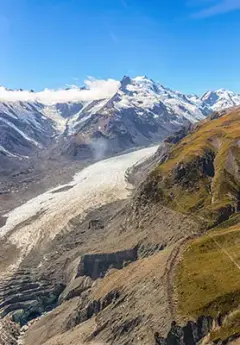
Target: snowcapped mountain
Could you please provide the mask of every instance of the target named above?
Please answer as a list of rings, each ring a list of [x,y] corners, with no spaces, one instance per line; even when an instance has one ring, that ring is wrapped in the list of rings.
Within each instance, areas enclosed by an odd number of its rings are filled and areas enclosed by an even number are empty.
[[[49,141],[56,133],[53,122],[43,115],[44,111],[43,105],[37,103],[17,102],[4,102],[0,104],[0,130],[1,134],[0,139],[0,151],[1,153],[12,157],[19,158],[25,157],[31,155],[35,148],[40,148],[47,144]]]
[[[85,119],[86,116],[87,120],[91,115],[98,114],[106,115],[114,112],[119,113],[122,111],[133,109],[139,117],[147,114],[155,119],[163,117],[165,122],[176,125],[176,123],[181,124],[186,120],[194,123],[204,118],[209,112],[209,110],[200,99],[193,95],[184,95],[179,92],[175,92],[159,84],[154,82],[146,77],[137,77],[132,79],[128,77],[124,77],[121,82],[120,87],[116,94],[111,98],[104,99],[88,103],[81,111],[78,119],[75,119],[75,123],[72,122],[74,127],[77,128],[78,122],[82,123]],[[168,118],[164,117],[164,112],[168,112]]]
[[[240,94],[235,94],[234,92],[224,89],[220,89],[216,91],[209,91],[203,95],[201,99],[211,110],[216,111],[217,111],[235,106],[240,105]]]
[[[45,105],[38,102],[8,101],[0,103],[0,154],[14,158],[22,159],[30,156],[35,153],[36,150],[41,150],[47,147],[51,141],[65,131],[68,116],[71,117],[80,111],[82,107],[82,103],[68,103],[49,105]]]
[[[92,145],[96,146],[103,145],[105,154],[111,155],[132,147],[147,145],[159,141],[182,126],[202,120],[209,114],[210,110],[196,95],[185,95],[179,92],[175,92],[161,85],[146,77],[135,77],[137,78],[124,77],[121,82],[118,91],[110,98],[103,99],[87,103],[81,110],[78,115],[68,121],[66,134],[70,139],[63,150],[67,152],[71,155],[81,157],[85,149],[85,155],[90,150]]]
[[[132,78],[126,76],[119,82],[111,80],[99,83],[94,81],[93,93],[85,88],[76,88],[57,91],[46,90],[39,93],[20,90],[16,91],[0,88],[0,155],[5,158],[23,160],[35,155],[43,150],[47,150],[53,143],[61,154],[82,159],[89,158],[100,158],[107,155],[111,155],[133,147],[147,145],[161,140],[184,125],[196,122],[203,119],[213,111],[226,108],[240,104],[240,96],[230,91],[222,89],[208,92],[201,98],[193,94],[187,95],[170,89],[144,76]],[[98,87],[102,88],[102,84],[106,90],[99,92]]]

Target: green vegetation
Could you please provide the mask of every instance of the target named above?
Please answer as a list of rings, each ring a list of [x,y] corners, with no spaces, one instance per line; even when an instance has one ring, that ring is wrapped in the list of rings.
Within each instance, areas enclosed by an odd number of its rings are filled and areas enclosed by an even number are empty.
[[[157,185],[162,203],[180,212],[193,215],[200,220],[204,220],[207,227],[212,227],[225,220],[234,212],[239,201],[240,189],[240,180],[239,176],[240,166],[240,111],[235,110],[226,115],[214,120],[207,120],[201,123],[194,131],[172,148],[169,158],[162,164],[157,167],[150,177]]]
[[[228,228],[222,227],[208,233],[202,237],[193,241],[189,244],[184,252],[182,261],[179,265],[176,277],[176,286],[178,294],[178,308],[179,312],[182,316],[195,317],[202,315],[208,315],[216,317],[220,314],[225,315],[231,311],[239,307],[240,301],[240,253],[239,249],[240,241],[240,226],[236,225]]]
[[[240,314],[238,310],[240,303],[240,218],[239,212],[240,202],[240,108],[214,120],[207,120],[198,125],[196,129],[172,148],[168,159],[154,170],[148,182],[148,190],[159,194],[156,200],[182,213],[186,213],[196,218],[207,228],[211,228],[211,231],[206,232],[202,237],[189,242],[183,253],[182,259],[177,268],[175,279],[175,286],[178,298],[178,315],[186,319],[196,318],[202,315],[211,316],[216,319],[219,315],[225,316],[223,326],[211,332],[211,340],[220,339],[224,340],[233,335],[240,334]],[[150,189],[151,180],[154,188]]]

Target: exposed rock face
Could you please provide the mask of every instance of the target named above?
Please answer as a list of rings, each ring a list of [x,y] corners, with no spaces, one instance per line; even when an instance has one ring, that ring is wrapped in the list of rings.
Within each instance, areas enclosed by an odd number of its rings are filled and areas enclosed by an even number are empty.
[[[111,292],[107,294],[104,298],[87,302],[86,300],[82,299],[79,306],[77,312],[76,310],[75,315],[71,315],[71,317],[67,322],[66,329],[70,329],[86,321],[106,308],[111,304],[113,304],[117,302],[117,301],[120,297],[120,293],[117,291],[111,291]]]
[[[78,268],[76,277],[83,276],[88,276],[94,280],[104,276],[108,269],[113,268],[120,269],[132,262],[137,260],[138,254],[138,247],[131,249],[114,253],[102,254],[88,254],[83,256],[80,261]]]
[[[185,137],[192,132],[197,125],[191,124],[187,124],[189,125],[185,126],[179,130],[174,133],[174,134],[167,137],[164,141],[165,143],[176,144]]]
[[[201,316],[196,322],[190,320],[186,325],[182,327],[173,322],[170,330],[166,338],[160,337],[159,333],[155,333],[155,344],[158,345],[194,345],[198,344],[200,340],[201,340],[212,330],[213,326],[213,319],[210,317]]]
[[[101,229],[105,226],[104,225],[101,219],[94,219],[90,221],[89,224],[88,228],[94,230]]]
[[[81,296],[82,293],[90,289],[91,288],[93,284],[93,280],[89,277],[84,276],[80,276],[71,281],[64,290],[62,294],[60,296],[58,302],[60,303],[64,300],[69,300],[77,296]]]
[[[187,188],[194,187],[195,184],[204,176],[213,178],[215,174],[214,162],[215,156],[213,152],[210,151],[205,153],[205,155],[201,157],[197,157],[186,164],[182,163],[177,164],[173,171],[173,182],[182,185],[182,187]]]
[[[61,115],[64,118],[70,118],[80,112],[80,111],[83,107],[83,104],[80,102],[70,102],[66,103],[58,103],[55,105],[56,109]]]

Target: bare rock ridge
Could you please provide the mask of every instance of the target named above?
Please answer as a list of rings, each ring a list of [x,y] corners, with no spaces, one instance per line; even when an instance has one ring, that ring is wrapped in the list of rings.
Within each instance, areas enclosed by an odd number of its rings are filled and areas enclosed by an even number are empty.
[[[66,326],[66,330],[68,330],[72,329],[78,325],[90,319],[95,315],[96,315],[109,306],[109,305],[117,303],[120,297],[120,295],[118,291],[112,291],[102,298],[98,300],[95,300],[87,302],[83,299],[81,300],[77,310],[74,315],[70,315],[72,316],[67,321]],[[95,334],[92,336],[96,335],[99,331],[95,331]]]

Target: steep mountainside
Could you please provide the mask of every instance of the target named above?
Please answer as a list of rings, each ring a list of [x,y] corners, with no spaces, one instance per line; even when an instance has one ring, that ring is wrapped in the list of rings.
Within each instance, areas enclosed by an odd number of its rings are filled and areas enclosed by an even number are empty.
[[[240,186],[239,182],[240,160],[239,154],[240,134],[240,110],[237,109],[225,115],[219,117],[215,116],[213,120],[205,120],[178,144],[171,149],[165,162],[152,172],[145,187],[147,191],[151,190],[154,192],[151,197],[180,212],[188,214],[192,214],[212,226],[224,220],[228,219],[231,214],[239,211],[239,204]]]
[[[7,272],[0,283],[0,305],[2,336],[11,338],[11,344],[17,344],[17,340],[26,345],[106,344],[166,345],[227,344],[240,336],[239,307],[240,301],[239,282],[239,196],[240,188],[239,165],[239,130],[240,108],[228,112],[214,113],[210,118],[181,131],[165,140],[156,153],[145,161],[136,162],[132,154],[97,163],[81,173],[74,183],[48,193],[28,204],[13,213],[4,228],[11,231],[2,239],[1,266],[3,272]],[[137,163],[125,172],[125,178],[136,186],[133,196],[127,199],[122,186],[120,197],[117,181],[123,178],[120,171],[127,166],[126,158]],[[103,201],[103,197],[113,201],[94,210],[96,198]],[[18,324],[23,325],[20,337]],[[12,266],[17,269],[10,274]],[[13,326],[9,318],[16,322]],[[133,153],[140,158],[142,154]]]
[[[240,219],[239,208],[240,182],[240,150],[239,146],[240,138],[240,107],[226,113],[217,114],[197,125],[186,137],[176,144],[172,144],[172,140],[164,142],[168,149],[162,158],[162,162],[152,171],[135,196],[133,204],[133,221],[137,221],[152,208],[156,209],[162,205],[189,216],[200,224],[204,235],[199,238],[189,241],[181,255],[181,262],[177,264],[174,280],[174,285],[175,317],[180,322],[206,316],[213,320],[212,329],[208,330],[211,342],[226,343],[240,336],[239,305],[240,301],[239,258],[238,248],[239,242],[239,223]],[[178,329],[179,340],[184,333],[182,329]],[[191,325],[192,330],[196,326]]]
[[[60,135],[65,129],[67,118],[73,116],[80,111],[82,107],[82,103],[66,103],[50,105],[45,105],[38,102],[27,102],[17,101],[7,102],[0,102],[0,120],[1,130],[0,149],[1,153],[13,158],[27,158],[35,153],[38,149],[47,148],[52,139]]]
[[[201,99],[204,103],[205,104],[213,110],[216,111],[226,108],[234,107],[235,106],[240,105],[240,95],[233,92],[229,90],[224,89],[220,89],[216,91],[209,91],[203,95]]]
[[[10,157],[21,158],[34,154],[34,149],[40,148],[47,145],[56,132],[53,121],[43,116],[43,105],[38,103],[16,102],[7,102],[5,103],[0,103],[0,129],[1,133],[0,146],[1,153]]]
[[[30,197],[35,195],[45,189],[62,182],[68,175],[71,176],[74,170],[74,164],[67,165],[61,154],[59,147],[62,141],[61,137],[66,127],[67,117],[71,117],[78,113],[82,107],[82,103],[69,103],[46,105],[38,102],[8,101],[0,102],[0,196],[1,200],[0,213]],[[78,165],[78,170],[82,167]]]

